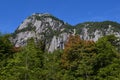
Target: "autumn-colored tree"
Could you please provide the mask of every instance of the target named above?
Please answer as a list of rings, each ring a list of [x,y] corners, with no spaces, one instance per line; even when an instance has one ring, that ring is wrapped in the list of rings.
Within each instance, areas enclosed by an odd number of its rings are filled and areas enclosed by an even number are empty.
[[[83,45],[83,43],[79,36],[75,36],[71,35],[70,36],[68,39],[67,43],[65,45],[64,54],[63,52],[62,59],[62,66],[67,69],[69,66],[70,68],[70,63],[69,65],[70,62],[75,60],[75,59],[79,57],[78,54],[79,56],[78,52],[79,53],[78,47],[80,47],[79,43],[80,44]]]
[[[65,75],[74,76],[70,79],[78,78],[79,79],[83,77],[83,79],[88,80],[86,79],[90,78],[91,75],[93,71],[92,70],[92,64],[93,58],[95,55],[96,50],[95,47],[95,43],[93,41],[89,41],[80,39],[80,36],[76,35],[77,36],[70,35],[70,36],[67,42],[66,42],[64,51],[62,55],[62,59],[61,61],[62,65],[61,65],[66,71],[67,69],[66,73],[67,72]]]
[[[95,42],[93,41],[88,40],[84,40],[83,51],[83,52],[88,53],[95,53],[96,51],[95,46]]]
[[[13,47],[12,51],[15,53],[19,52],[21,49],[21,47]]]
[[[70,64],[68,64],[74,61],[79,62],[78,60],[82,58],[83,53],[93,53],[95,50],[95,43],[92,41],[85,41],[80,39],[80,36],[76,35],[77,36],[70,35],[70,36],[66,44],[65,45],[64,54],[63,52],[62,59],[62,66],[67,68],[70,67]]]

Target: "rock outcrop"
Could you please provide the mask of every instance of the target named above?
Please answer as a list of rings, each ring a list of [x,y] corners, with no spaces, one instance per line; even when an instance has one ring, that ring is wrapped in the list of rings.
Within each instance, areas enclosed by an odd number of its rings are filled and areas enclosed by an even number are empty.
[[[64,44],[66,41],[68,36],[72,30],[73,29],[67,29],[71,26],[69,24],[65,23],[61,20],[60,20],[57,18],[49,14],[33,14],[33,15],[24,20],[23,22],[13,34],[12,42],[13,42],[16,47],[22,46],[26,45],[28,39],[33,38],[39,40],[44,40],[45,42],[45,46],[46,44],[45,48],[47,48],[44,50],[49,50],[47,51],[52,52],[56,49],[64,49]]]
[[[91,40],[96,41],[101,37],[107,35],[113,34],[117,36],[118,37],[120,37],[120,24],[115,22],[108,21],[100,22],[88,22],[79,24],[75,26],[72,26],[57,18],[49,14],[42,14],[36,13],[24,20],[23,22],[17,29],[13,34],[11,41],[13,42],[16,47],[23,46],[27,44],[27,40],[31,38],[38,41],[39,40],[41,40],[45,42],[45,50],[52,52],[57,49],[64,49],[64,46],[70,34],[74,35],[76,34],[80,35],[80,38],[86,40]]]
[[[115,22],[109,21],[106,21],[102,22],[88,22],[80,24],[79,23],[76,27],[76,29],[78,33],[76,34],[79,34],[82,39],[87,40],[91,40],[96,41],[101,37],[106,35],[110,35],[113,34],[117,37],[120,37],[120,24]]]

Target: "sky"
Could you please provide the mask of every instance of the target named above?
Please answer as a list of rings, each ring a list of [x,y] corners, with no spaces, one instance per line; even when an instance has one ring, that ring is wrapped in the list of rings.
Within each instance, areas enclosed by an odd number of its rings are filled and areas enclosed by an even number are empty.
[[[26,18],[34,13],[49,13],[62,20],[72,25],[75,25],[79,23],[90,21],[104,21],[106,20],[115,21],[119,23],[120,23],[120,0],[0,0],[0,32],[5,33],[13,33],[17,28]]]

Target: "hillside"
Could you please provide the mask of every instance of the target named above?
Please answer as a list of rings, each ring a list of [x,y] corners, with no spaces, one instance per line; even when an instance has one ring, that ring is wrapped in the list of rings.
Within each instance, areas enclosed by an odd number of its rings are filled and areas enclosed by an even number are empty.
[[[33,38],[34,38],[35,42],[38,42],[40,40],[45,42],[43,42],[45,45],[45,50],[52,52],[57,49],[64,49],[64,46],[70,34],[75,35],[75,34],[79,35],[81,39],[86,40],[91,40],[96,41],[101,37],[107,35],[113,34],[117,36],[118,37],[120,37],[120,24],[116,22],[109,21],[99,22],[87,22],[78,24],[75,26],[70,25],[59,19],[50,14],[43,14],[35,13],[24,20],[16,30],[13,34],[12,37],[11,41],[13,42],[16,47],[22,46],[26,45],[28,39]]]
[[[75,26],[71,26],[70,24],[67,24],[61,20],[49,14],[38,14],[38,13],[30,16],[24,20],[12,35],[10,34],[5,34],[7,35],[0,34],[0,80],[120,80],[120,24],[115,22],[110,21],[98,22],[89,22],[81,23]]]
[[[16,30],[13,34],[13,38],[12,41],[16,47],[22,46],[26,45],[27,40],[31,38],[34,38],[35,42],[39,41],[40,40],[44,41],[45,45],[45,50],[47,50],[51,52],[52,52],[56,49],[58,48],[62,49],[64,48],[64,44],[66,41],[70,31],[71,32],[72,32],[72,28],[71,25],[65,23],[61,20],[55,17],[50,14],[41,14],[35,13],[37,14],[34,14],[23,21],[23,22]]]
[[[103,36],[113,34],[117,36],[118,37],[120,37],[120,24],[116,22],[109,21],[106,21],[102,22],[87,22],[79,24],[76,25],[76,33],[80,35],[82,39],[87,40],[92,40],[97,41],[98,39],[99,38]]]

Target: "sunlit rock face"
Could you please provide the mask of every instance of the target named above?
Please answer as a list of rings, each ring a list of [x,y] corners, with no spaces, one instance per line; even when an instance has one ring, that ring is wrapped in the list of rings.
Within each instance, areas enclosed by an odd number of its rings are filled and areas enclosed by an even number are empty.
[[[16,47],[23,46],[27,44],[27,40],[31,38],[34,38],[36,40],[44,40],[45,42],[46,47],[45,45],[46,50],[49,50],[47,51],[52,52],[57,49],[64,49],[64,44],[66,41],[70,33],[68,33],[72,31],[72,26],[71,29],[69,28],[70,26],[69,24],[65,23],[61,20],[60,20],[57,18],[49,14],[40,14],[36,13],[38,14],[33,14],[33,15],[28,17],[28,18],[23,21],[23,22],[17,29],[14,33],[13,36],[12,41]]]
[[[81,39],[86,40],[91,40],[96,41],[101,37],[107,35],[113,34],[117,36],[118,37],[120,37],[120,24],[119,24],[115,22],[108,21],[100,22],[88,22],[79,24],[75,26],[72,26],[55,17],[50,14],[43,14],[35,13],[24,20],[16,30],[13,34],[12,39],[11,37],[11,42],[17,47],[21,46],[25,46],[27,44],[27,40],[32,38],[36,41],[35,42],[40,40],[45,42],[45,50],[49,52],[53,52],[55,50],[60,49],[64,49],[65,44],[67,41],[69,37],[69,35],[79,35]]]
[[[104,35],[109,35],[113,34],[118,37],[120,37],[120,24],[115,22],[109,21],[106,21],[102,22],[88,22],[76,25],[77,34],[78,34],[81,36],[79,37],[85,40],[91,40],[96,41],[101,37],[106,36]]]

